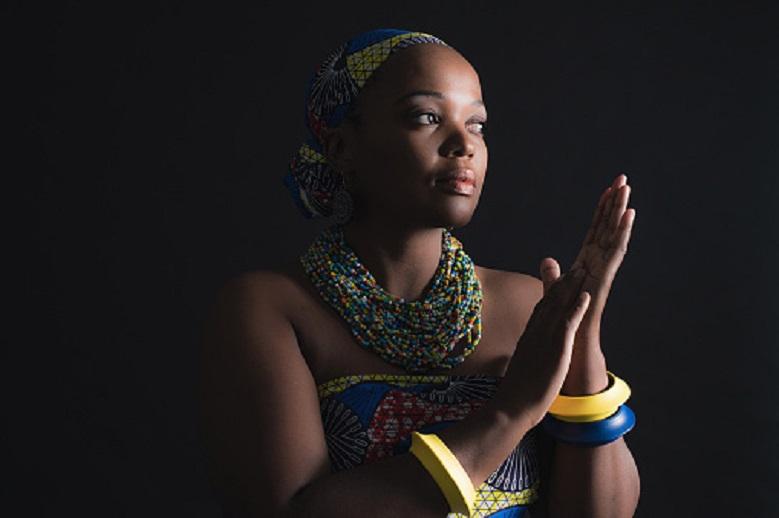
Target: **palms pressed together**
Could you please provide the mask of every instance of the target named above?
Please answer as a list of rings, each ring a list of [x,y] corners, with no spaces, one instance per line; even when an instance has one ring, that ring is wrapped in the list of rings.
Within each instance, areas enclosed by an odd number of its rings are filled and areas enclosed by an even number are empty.
[[[627,208],[630,192],[626,175],[620,174],[602,194],[595,210],[591,225],[585,237],[581,249],[568,272],[573,272],[580,268],[584,269],[587,275],[581,289],[590,293],[591,301],[577,334],[577,339],[599,340],[600,321],[612,283],[626,253],[636,212],[634,208]],[[545,258],[541,264],[541,275],[544,286],[544,294],[560,277],[560,266],[553,258]]]

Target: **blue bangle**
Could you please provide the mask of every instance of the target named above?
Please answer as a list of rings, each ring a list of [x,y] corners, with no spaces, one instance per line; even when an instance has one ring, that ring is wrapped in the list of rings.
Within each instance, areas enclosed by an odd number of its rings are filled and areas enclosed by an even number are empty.
[[[550,414],[546,415],[541,424],[545,431],[554,438],[562,442],[585,446],[595,446],[609,443],[624,435],[634,427],[636,420],[634,412],[625,404],[619,406],[616,412],[608,418],[599,421],[579,423],[563,421],[555,418]]]

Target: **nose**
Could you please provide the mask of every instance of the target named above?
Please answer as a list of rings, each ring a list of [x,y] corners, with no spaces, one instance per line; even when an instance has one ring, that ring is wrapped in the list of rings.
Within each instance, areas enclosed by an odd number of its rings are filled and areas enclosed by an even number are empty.
[[[472,157],[475,152],[475,147],[472,141],[472,137],[465,128],[453,128],[450,133],[450,134],[443,144],[441,151],[443,155],[448,157],[452,156],[461,157]]]

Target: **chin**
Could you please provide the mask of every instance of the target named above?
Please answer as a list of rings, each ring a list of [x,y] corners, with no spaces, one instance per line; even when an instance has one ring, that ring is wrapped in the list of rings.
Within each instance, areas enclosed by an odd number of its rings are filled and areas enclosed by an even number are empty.
[[[446,207],[442,207],[433,217],[432,226],[444,228],[460,228],[466,226],[471,220],[475,212],[476,206],[462,206],[465,205],[455,206],[450,205]]]
[[[473,213],[470,213],[467,217],[459,218],[451,220],[448,224],[444,225],[448,228],[456,229],[461,228],[467,225],[471,221]]]

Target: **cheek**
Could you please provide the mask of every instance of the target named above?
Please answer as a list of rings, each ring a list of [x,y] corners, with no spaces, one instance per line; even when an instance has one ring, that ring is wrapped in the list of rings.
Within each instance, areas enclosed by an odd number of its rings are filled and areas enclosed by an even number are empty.
[[[395,160],[403,165],[409,177],[419,178],[427,176],[433,173],[439,159],[438,152],[438,148],[440,144],[432,135],[428,134],[424,131],[418,132],[410,132],[404,135],[396,141],[396,153]]]
[[[429,143],[424,143],[420,137],[411,133],[400,135],[385,135],[372,141],[371,145],[367,146],[362,154],[361,161],[366,170],[375,171],[375,174],[396,184],[399,179],[406,178],[411,179],[420,177],[425,172],[429,172],[434,162],[435,150]]]

